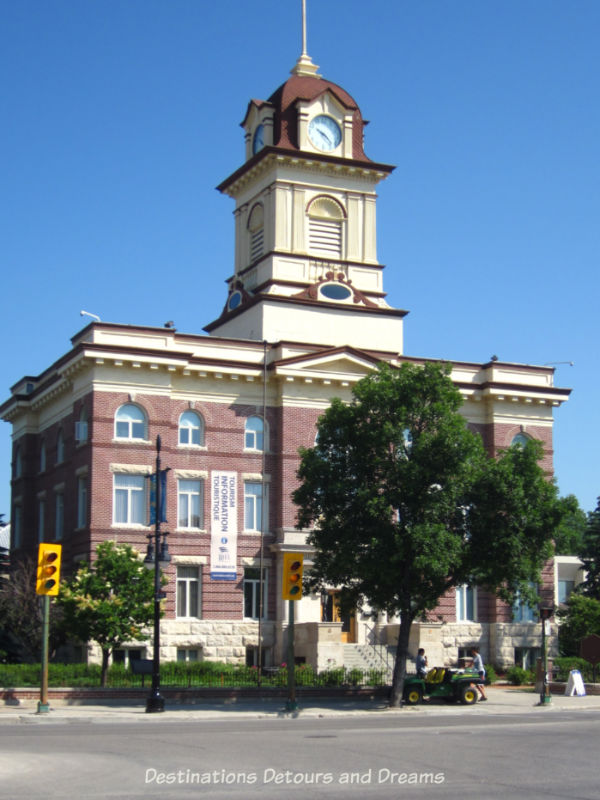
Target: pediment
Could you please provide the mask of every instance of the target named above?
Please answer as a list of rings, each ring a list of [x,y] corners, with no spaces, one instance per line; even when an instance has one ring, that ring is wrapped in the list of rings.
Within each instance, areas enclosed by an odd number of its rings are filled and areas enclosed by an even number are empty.
[[[375,368],[379,360],[366,352],[350,347],[340,347],[280,360],[274,364],[275,375],[305,379],[325,380],[330,379],[338,381],[345,380],[353,383],[363,378]]]

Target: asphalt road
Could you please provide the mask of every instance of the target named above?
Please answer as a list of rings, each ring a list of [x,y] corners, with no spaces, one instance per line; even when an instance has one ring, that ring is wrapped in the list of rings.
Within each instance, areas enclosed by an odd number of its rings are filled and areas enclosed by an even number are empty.
[[[60,798],[124,800],[159,797],[165,800],[184,798],[245,798],[307,798],[421,798],[494,800],[512,798],[597,800],[599,796],[597,757],[600,711],[590,710],[547,715],[516,714],[470,716],[466,713],[444,717],[397,716],[293,719],[178,720],[141,717],[140,722],[95,722],[80,719],[38,722],[6,721],[0,728],[0,796],[6,800]]]

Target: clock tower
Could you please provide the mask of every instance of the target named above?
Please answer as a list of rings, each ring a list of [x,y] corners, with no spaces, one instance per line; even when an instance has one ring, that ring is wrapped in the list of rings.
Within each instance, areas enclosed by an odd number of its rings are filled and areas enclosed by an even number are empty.
[[[363,349],[402,353],[402,323],[406,312],[389,306],[383,290],[383,266],[378,262],[376,247],[376,185],[393,171],[393,166],[373,161],[365,155],[363,143],[365,123],[357,103],[344,89],[320,76],[304,48],[288,80],[266,100],[251,100],[241,125],[245,135],[245,162],[217,188],[235,200],[235,261],[233,274],[228,280],[228,295],[220,317],[204,328],[213,336],[333,346],[349,345]]]

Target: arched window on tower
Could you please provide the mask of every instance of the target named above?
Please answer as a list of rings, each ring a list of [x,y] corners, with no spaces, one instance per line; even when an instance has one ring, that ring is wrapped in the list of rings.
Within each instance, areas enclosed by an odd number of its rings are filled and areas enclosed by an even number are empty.
[[[517,445],[523,447],[530,441],[531,441],[531,437],[523,433],[517,433],[513,438],[510,445]]]
[[[308,217],[309,249],[310,253],[326,258],[339,259],[343,258],[343,226],[345,215],[343,207],[333,198],[326,196],[319,196],[310,203],[307,211]]]
[[[262,256],[264,251],[264,210],[261,203],[257,203],[253,207],[248,218],[249,248],[250,263],[254,262]]]

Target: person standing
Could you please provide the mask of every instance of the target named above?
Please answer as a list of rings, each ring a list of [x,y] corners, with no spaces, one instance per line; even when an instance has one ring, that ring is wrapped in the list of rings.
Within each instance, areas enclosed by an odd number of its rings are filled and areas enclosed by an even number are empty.
[[[427,669],[427,659],[424,648],[419,648],[417,656],[415,660],[416,666],[417,676],[424,679],[426,677]]]
[[[484,664],[478,648],[474,647],[471,651],[473,658],[473,667],[478,673],[480,678],[484,681],[486,676]],[[477,684],[477,688],[479,692],[481,702],[488,699],[485,693],[483,684]]]

